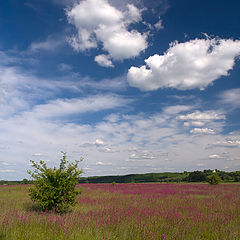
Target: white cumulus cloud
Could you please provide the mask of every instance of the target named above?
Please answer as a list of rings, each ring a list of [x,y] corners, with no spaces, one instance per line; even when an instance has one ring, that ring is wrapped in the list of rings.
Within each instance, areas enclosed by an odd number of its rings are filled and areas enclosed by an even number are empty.
[[[156,90],[160,88],[175,88],[181,90],[188,90],[198,88],[203,89],[212,84],[216,80],[222,76],[227,76],[229,72],[233,67],[235,58],[240,55],[240,40],[224,39],[219,39],[215,38],[211,39],[207,38],[208,39],[196,39],[183,43],[175,42],[170,44],[169,49],[162,55],[156,54],[145,60],[146,65],[139,67],[131,67],[128,72],[128,81],[131,86],[136,87],[144,91]]]
[[[102,49],[108,52],[110,57],[115,60],[121,60],[138,56],[140,52],[147,48],[147,34],[142,34],[135,30],[127,30],[130,24],[139,22],[141,19],[141,10],[131,4],[126,5],[126,10],[119,10],[113,6],[106,0],[85,0],[76,5],[71,9],[69,9],[66,13],[68,17],[68,21],[75,26],[77,30],[77,34],[69,38],[69,42],[76,51],[83,51],[87,49],[96,48],[102,44]],[[107,66],[103,64],[100,66]],[[99,61],[95,60],[99,63]]]
[[[114,67],[113,63],[112,62],[109,58],[109,56],[102,54],[98,55],[97,55],[94,60],[101,66],[104,67]]]
[[[190,129],[190,133],[195,134],[213,134],[217,131],[221,131],[223,122],[226,118],[225,114],[221,112],[217,111],[201,111],[197,110],[191,113],[179,115],[176,118],[177,120],[184,121],[184,126],[187,127],[196,127],[191,130]]]
[[[190,133],[195,134],[215,134],[215,131],[213,129],[205,128],[195,128],[191,130]]]
[[[203,121],[220,120],[224,120],[226,118],[224,114],[216,112],[217,111],[204,111],[202,112],[198,110],[194,112],[189,114],[183,115],[178,116],[177,119],[182,120],[186,120]]]

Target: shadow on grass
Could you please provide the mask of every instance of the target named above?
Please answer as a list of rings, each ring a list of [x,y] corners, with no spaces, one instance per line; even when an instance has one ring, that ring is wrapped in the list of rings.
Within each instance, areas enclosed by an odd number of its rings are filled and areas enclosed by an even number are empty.
[[[46,210],[42,209],[42,208],[39,204],[32,202],[27,202],[29,203],[25,203],[24,206],[23,206],[26,212],[34,212],[38,214],[47,213],[49,213],[57,215],[65,215],[65,214],[73,212],[73,210],[74,209],[70,208],[65,211],[61,212],[57,212],[53,210]],[[1,237],[0,239],[1,240]]]
[[[24,204],[24,208],[26,212],[33,212],[40,213],[44,212],[40,205],[36,203],[30,202]]]

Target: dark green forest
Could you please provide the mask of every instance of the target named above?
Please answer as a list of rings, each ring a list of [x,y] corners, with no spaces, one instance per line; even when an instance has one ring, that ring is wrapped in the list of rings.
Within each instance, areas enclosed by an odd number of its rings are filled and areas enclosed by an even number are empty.
[[[206,182],[208,176],[212,175],[213,171],[211,170],[203,170],[205,171],[181,172],[183,173],[175,172],[154,173],[138,174],[133,174],[113,176],[101,176],[89,177],[81,178],[79,182],[82,183],[114,183],[112,182],[119,183],[133,183],[156,182]],[[227,172],[216,170],[215,170],[221,179],[222,182],[240,182],[240,171],[232,172]]]
[[[168,183],[175,182],[206,182],[208,177],[214,172],[211,170],[205,170],[203,171],[197,171],[189,172],[185,171],[180,173],[178,172],[170,172],[156,173],[136,174],[120,175],[108,176],[104,176],[82,177],[80,178],[79,183],[129,183],[160,182],[164,182]],[[215,170],[219,177],[221,178],[221,182],[240,182],[240,171],[230,172],[226,172],[218,170]],[[0,180],[0,185],[6,185],[27,184],[32,184],[32,180],[24,179],[21,181],[12,181]]]

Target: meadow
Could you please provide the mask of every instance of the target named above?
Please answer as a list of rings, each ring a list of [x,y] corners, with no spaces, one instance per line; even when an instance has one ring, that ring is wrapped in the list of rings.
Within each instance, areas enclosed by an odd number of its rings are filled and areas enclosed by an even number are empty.
[[[78,196],[77,203],[70,212],[60,215],[55,214],[51,212],[41,212],[35,204],[29,199],[28,192],[29,185],[9,186],[0,186],[0,240],[61,240],[65,239],[88,240],[141,240],[201,240],[211,239],[214,240],[240,240],[240,184],[222,184],[214,186],[206,184],[179,184],[147,183],[132,184],[79,184],[77,187],[82,189],[82,194]]]

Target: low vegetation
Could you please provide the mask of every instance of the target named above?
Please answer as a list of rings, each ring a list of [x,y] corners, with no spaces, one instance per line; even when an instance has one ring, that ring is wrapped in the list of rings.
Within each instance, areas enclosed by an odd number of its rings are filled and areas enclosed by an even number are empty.
[[[217,173],[215,171],[214,173],[208,176],[207,177],[207,182],[209,182],[209,184],[214,185],[216,185],[220,183],[221,181],[221,180]]]
[[[47,168],[45,161],[40,161],[40,163],[36,163],[33,161],[31,161],[34,171],[29,171],[29,173],[34,180],[33,183],[34,187],[30,188],[30,197],[33,201],[37,202],[40,208],[44,211],[54,211],[58,213],[64,212],[68,210],[70,206],[73,206],[76,202],[76,196],[81,192],[75,189],[75,187],[78,183],[79,178],[82,171],[78,169],[78,165],[79,161],[75,161],[75,163],[71,163],[66,160],[66,153],[63,153],[63,156],[61,160],[60,165],[58,169],[56,167],[52,168]]]
[[[81,184],[76,187],[82,190],[82,194],[77,196],[77,203],[72,209],[72,211],[60,215],[53,212],[43,212],[36,208],[36,204],[31,201],[28,195],[28,191],[31,186],[26,185],[16,186],[4,186],[0,187],[0,240],[7,240],[109,240],[164,240],[187,239],[202,240],[215,239],[236,240],[240,240],[240,231],[239,227],[240,217],[240,184],[222,184],[218,185],[200,184],[193,183],[189,184],[143,183],[117,184]]]

